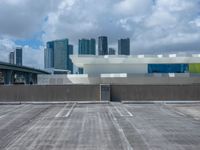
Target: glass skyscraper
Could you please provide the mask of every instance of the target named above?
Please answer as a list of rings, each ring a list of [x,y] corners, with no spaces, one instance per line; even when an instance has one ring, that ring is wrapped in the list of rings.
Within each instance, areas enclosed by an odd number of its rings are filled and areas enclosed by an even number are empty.
[[[89,53],[92,55],[96,55],[96,40],[94,39],[90,39],[89,46]]]
[[[105,36],[100,36],[98,39],[98,54],[101,55],[108,55],[108,38]]]
[[[70,72],[73,73],[73,65],[69,62],[71,61],[69,57],[70,54],[73,53],[73,46],[71,45],[69,45],[68,39],[60,39],[62,40],[58,40],[47,42],[47,47],[44,51],[45,67],[46,68],[50,68],[66,70],[72,71]]]
[[[81,55],[96,55],[96,40],[94,39],[89,39],[91,40],[87,39],[80,39],[79,42],[79,48],[78,46],[79,51],[78,54]],[[83,72],[83,68],[79,68],[78,70],[79,74],[83,74],[84,70]]]
[[[68,45],[68,49],[67,60],[67,67],[69,71],[70,69],[71,73],[72,75],[73,73],[73,69],[74,71],[73,67],[73,63],[71,59],[70,60],[70,55],[73,55],[73,45]]]
[[[9,57],[9,63],[11,64],[15,64],[14,61],[14,52],[10,52]]]
[[[89,39],[91,40],[87,39],[80,39],[79,42],[79,55],[95,55],[96,53],[96,43],[95,39]]]
[[[47,47],[44,52],[45,62],[45,68],[54,68],[54,43],[52,40],[51,42],[47,42]]]
[[[126,39],[122,39],[118,40],[118,54],[121,55],[130,55],[130,39],[128,38]]]
[[[22,48],[16,48],[14,54],[14,61],[16,65],[22,66]]]

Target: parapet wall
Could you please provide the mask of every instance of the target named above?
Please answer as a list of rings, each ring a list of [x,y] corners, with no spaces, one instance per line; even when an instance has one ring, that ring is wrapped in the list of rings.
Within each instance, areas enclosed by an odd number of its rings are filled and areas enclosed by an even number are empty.
[[[98,101],[100,96],[99,95],[99,86],[97,85],[66,85],[68,86],[62,85],[58,85],[54,86],[54,85],[43,86],[37,85],[33,86],[25,85],[16,85],[14,86],[0,86],[0,101],[3,102],[25,101],[74,101]]]
[[[141,100],[146,101],[150,100],[155,101],[159,100],[160,101],[164,101],[173,100],[177,101],[182,100],[188,101],[193,100],[191,101],[200,100],[200,85],[112,85],[111,88],[111,99],[114,101],[133,101],[131,100],[137,101]]]
[[[15,102],[15,101],[19,102],[30,101],[41,102],[45,101],[49,102],[60,101],[99,101],[102,97],[102,100],[107,100],[110,98],[111,101],[169,101],[167,100],[173,101],[173,100],[177,101],[181,100],[186,101],[193,101],[200,100],[200,85],[194,85],[189,85],[107,85],[106,88],[100,88],[100,85],[36,85],[32,86],[26,85],[4,86],[0,86],[0,102]],[[100,91],[100,89],[103,89],[107,91]]]

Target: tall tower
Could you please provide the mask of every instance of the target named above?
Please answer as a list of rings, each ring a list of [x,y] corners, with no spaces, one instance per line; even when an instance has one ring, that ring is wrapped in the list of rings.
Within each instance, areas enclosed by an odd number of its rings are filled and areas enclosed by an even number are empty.
[[[69,71],[70,69],[71,73],[72,75],[73,73],[73,63],[71,59],[70,60],[70,55],[73,55],[73,45],[68,45],[68,49],[67,60],[67,67]]]
[[[89,39],[91,40],[87,39],[80,39],[79,42],[79,55],[95,55],[96,53],[96,43],[95,39]]]
[[[98,39],[98,54],[101,55],[108,55],[108,38],[105,36],[100,36]]]
[[[66,70],[71,70],[69,71],[73,72],[73,67],[71,67],[69,55],[72,53],[73,53],[73,46],[68,44],[68,39],[63,39],[59,40],[51,41],[47,42],[47,45],[45,50],[44,50],[45,68],[61,69]]]
[[[22,66],[22,60],[23,62],[22,57],[22,48],[16,48],[14,52],[14,61],[16,65],[21,66]]]
[[[96,55],[96,40],[94,39],[90,39],[89,44],[89,54],[94,55]]]
[[[118,40],[118,54],[121,55],[130,55],[130,39],[128,38],[124,39],[122,39]]]
[[[10,52],[9,57],[9,63],[11,64],[15,64],[14,61],[14,52]]]
[[[95,55],[96,53],[96,40],[94,39],[89,39],[91,40],[87,39],[79,39],[79,48],[78,46],[79,51],[78,54],[81,55]],[[84,72],[83,68],[78,68],[78,70],[79,74],[83,74]]]

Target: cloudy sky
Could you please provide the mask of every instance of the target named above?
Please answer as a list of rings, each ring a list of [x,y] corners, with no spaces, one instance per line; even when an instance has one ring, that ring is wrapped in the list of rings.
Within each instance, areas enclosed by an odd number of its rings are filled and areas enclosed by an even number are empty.
[[[117,39],[126,37],[130,37],[131,41],[131,54],[150,54],[173,53],[200,53],[200,0],[0,0],[0,61],[8,61],[8,55],[14,48],[19,46],[23,47],[24,53],[24,65],[32,66],[39,68],[43,68],[43,50],[45,46],[45,42],[51,40],[64,38],[68,38],[72,44],[77,45],[79,38],[96,38],[100,35],[105,35],[109,37],[109,45],[116,48]],[[76,45],[74,50],[77,51]]]

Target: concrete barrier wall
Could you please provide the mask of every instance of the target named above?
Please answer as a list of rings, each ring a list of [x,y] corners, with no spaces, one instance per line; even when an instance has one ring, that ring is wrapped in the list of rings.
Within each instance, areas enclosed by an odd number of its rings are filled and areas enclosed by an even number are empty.
[[[135,100],[133,101],[140,100],[145,100],[143,101],[150,100],[154,100],[154,101],[158,100],[162,101],[163,100],[190,100],[200,100],[200,85],[112,85],[111,88],[111,100],[116,101],[124,101]]]
[[[41,85],[30,86],[28,85],[16,85],[14,86],[0,86],[0,102],[31,101],[70,101],[100,101],[100,85],[47,85],[49,86]],[[150,100],[156,101],[157,100],[161,101],[164,100],[185,100],[189,101],[200,100],[200,85],[110,85],[111,90],[110,92],[112,101],[130,101],[135,100],[133,101],[141,100],[145,101]]]
[[[16,85],[14,86],[0,86],[0,100],[1,102],[26,101],[99,101],[99,85],[67,85],[45,86],[41,86],[37,85],[33,86],[23,85]]]

